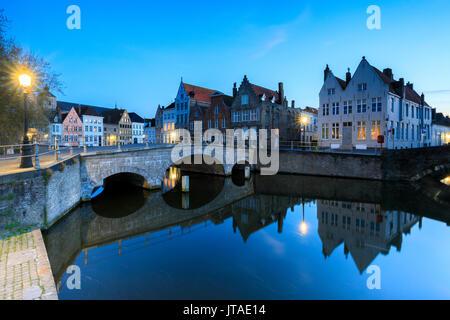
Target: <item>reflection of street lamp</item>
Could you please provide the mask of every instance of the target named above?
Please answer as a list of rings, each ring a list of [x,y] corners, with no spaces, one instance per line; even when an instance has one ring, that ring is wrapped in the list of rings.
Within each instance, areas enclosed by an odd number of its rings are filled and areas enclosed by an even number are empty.
[[[300,225],[300,228],[299,228],[302,235],[306,235],[306,234],[308,230],[308,226],[306,222],[305,223],[305,219],[304,214],[305,214],[304,209],[304,200],[302,197],[302,205],[303,215],[303,219]]]
[[[29,168],[33,167],[32,158],[31,159],[32,153],[32,148],[29,142],[28,131],[28,118],[27,101],[27,97],[28,91],[31,86],[31,76],[27,74],[21,74],[18,78],[21,87],[23,87],[24,95],[24,132],[22,146],[22,156],[21,161],[20,168]]]
[[[450,133],[447,133],[446,138],[447,141],[445,142],[450,143]]]
[[[172,144],[175,143],[176,133],[174,132],[173,131],[171,135],[172,139]]]

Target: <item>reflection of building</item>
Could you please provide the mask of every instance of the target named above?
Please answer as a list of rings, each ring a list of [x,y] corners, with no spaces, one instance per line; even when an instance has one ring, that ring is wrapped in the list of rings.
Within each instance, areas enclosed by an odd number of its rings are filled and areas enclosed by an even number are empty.
[[[296,197],[287,197],[267,195],[256,195],[244,199],[235,203],[232,205],[233,219],[233,226],[234,232],[238,228],[245,243],[251,234],[275,222],[278,222],[278,231],[280,234],[283,230],[283,221],[286,216],[288,207],[289,209],[301,202],[300,198]]]
[[[367,268],[380,252],[387,255],[392,244],[400,251],[403,233],[409,233],[411,227],[420,219],[412,214],[396,211],[383,211],[378,204],[357,203],[327,200],[319,200],[317,205],[318,231],[323,247],[323,253],[325,257],[329,257],[337,247],[344,243],[344,251],[346,255],[350,252],[358,269],[361,273]]]

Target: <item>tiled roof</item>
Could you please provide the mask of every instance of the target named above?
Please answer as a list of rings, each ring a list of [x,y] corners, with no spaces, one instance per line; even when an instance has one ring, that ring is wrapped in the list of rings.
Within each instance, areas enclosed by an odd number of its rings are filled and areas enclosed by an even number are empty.
[[[318,109],[316,108],[311,107],[307,106],[303,111],[315,114],[318,114]]]
[[[163,110],[171,109],[174,109],[175,105],[175,102],[172,103]]]
[[[421,104],[421,97],[416,91],[405,85],[405,99],[414,102],[418,104]],[[390,85],[390,90],[392,93],[399,94],[396,89],[395,87],[394,89],[393,83],[395,83],[395,80],[393,80],[377,68],[372,66],[372,67],[379,76],[386,84]],[[430,106],[426,103],[425,101],[425,106]]]
[[[87,105],[76,103],[60,101],[57,101],[57,109],[58,107],[61,111],[65,111],[69,112],[70,111],[72,107],[77,108],[78,108],[79,105],[82,109],[85,108],[90,108],[96,112],[98,114],[100,114],[105,111],[112,110],[114,109],[101,107]]]
[[[211,94],[213,94],[216,90],[209,89],[197,86],[184,83],[184,87],[187,94],[192,97],[193,94],[193,99],[199,101],[209,103],[211,102]]]
[[[344,89],[345,89],[347,85],[346,81],[343,80],[338,77],[335,77],[338,82],[343,90]]]
[[[278,92],[276,91],[271,90],[257,85],[251,84],[252,87],[256,95],[261,98],[264,94],[266,103],[271,101],[273,97],[275,97],[275,101],[278,101],[279,99]]]
[[[131,122],[138,123],[145,123],[144,119],[134,112],[130,112],[132,113],[128,113],[129,116],[131,120]]]
[[[104,123],[109,124],[117,124],[121,121],[120,120],[122,117],[124,110],[118,109],[110,109],[108,110],[101,113],[103,114],[101,114],[104,118]]]

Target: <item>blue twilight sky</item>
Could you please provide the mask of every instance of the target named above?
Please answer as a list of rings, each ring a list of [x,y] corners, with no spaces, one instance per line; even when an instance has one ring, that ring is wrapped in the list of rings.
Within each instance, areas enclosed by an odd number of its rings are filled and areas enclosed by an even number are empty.
[[[327,63],[337,76],[344,77],[347,67],[354,71],[363,55],[369,62],[381,69],[391,67],[396,78],[402,77],[414,83],[416,91],[424,92],[429,103],[450,115],[450,18],[450,2],[445,0],[413,1],[409,0],[389,1],[270,1],[266,0],[224,1],[173,1],[134,0],[124,1],[108,0],[26,0],[20,1],[0,0],[0,7],[12,22],[10,32],[17,42],[46,58],[57,73],[61,73],[64,84],[64,95],[58,94],[60,100],[110,107],[115,104],[137,112],[146,117],[153,117],[158,104],[167,105],[175,98],[181,76],[185,82],[218,90],[231,94],[233,82],[240,83],[245,73],[251,82],[276,90],[279,81],[284,81],[287,98],[296,100],[297,106],[318,106],[318,94],[322,84],[324,67]],[[66,26],[67,6],[77,4],[81,9],[81,30],[69,30]],[[381,8],[381,30],[370,30],[366,27],[367,7],[374,4]]]

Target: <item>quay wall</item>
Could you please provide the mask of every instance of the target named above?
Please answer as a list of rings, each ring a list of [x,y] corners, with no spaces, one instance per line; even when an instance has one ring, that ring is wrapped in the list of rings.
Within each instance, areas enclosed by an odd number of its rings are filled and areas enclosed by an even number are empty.
[[[37,228],[46,228],[50,226],[79,204],[81,197],[80,162],[80,156],[74,156],[74,157],[58,163],[46,169],[36,170],[0,176],[0,236],[7,236]]]

